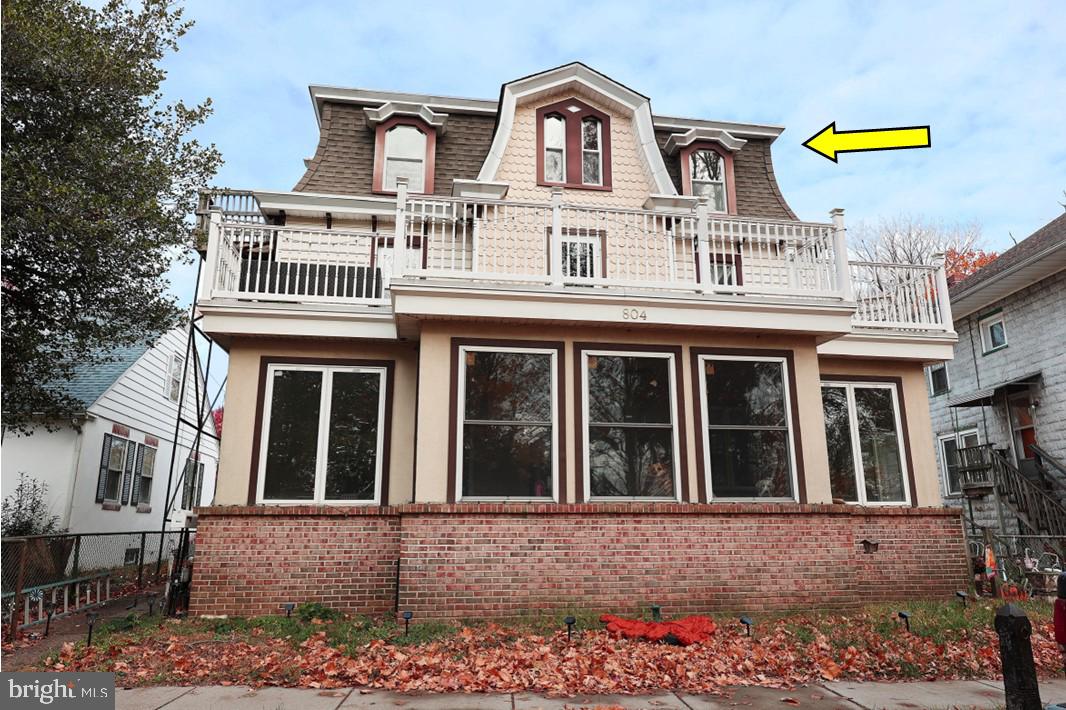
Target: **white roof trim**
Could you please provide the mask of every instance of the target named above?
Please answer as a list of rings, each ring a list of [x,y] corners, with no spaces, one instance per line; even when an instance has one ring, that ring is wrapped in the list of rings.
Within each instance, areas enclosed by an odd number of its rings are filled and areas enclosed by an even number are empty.
[[[483,182],[475,180],[461,179],[453,179],[452,192],[453,197],[474,198],[503,199],[507,194],[509,187],[509,183],[503,182]]]
[[[632,117],[642,155],[655,186],[655,192],[663,194],[676,194],[676,189],[670,179],[656,141],[649,99],[579,63],[573,63],[508,83],[503,85],[496,130],[492,144],[478,176],[478,182],[490,182],[494,181],[513,128],[515,110],[519,100],[524,97],[576,84],[584,87],[595,95],[600,95],[632,111]]]
[[[672,195],[668,195],[655,194],[649,196],[643,205],[644,209],[657,212],[677,213],[681,213],[685,214],[690,213],[694,210],[698,202],[698,198],[694,196]]]
[[[423,103],[400,101],[388,101],[376,108],[365,108],[364,112],[370,125],[376,125],[387,120],[395,115],[404,116],[414,116],[436,130],[438,134],[443,134],[448,117],[447,113],[439,113],[435,112]]]
[[[493,115],[497,112],[497,101],[445,96],[439,96],[399,92],[316,85],[310,85],[309,89],[316,116],[316,121],[321,124],[320,105],[326,101],[331,101],[369,105],[378,105],[389,102],[422,104],[435,111],[449,113],[469,113]]]
[[[786,129],[782,126],[763,124],[755,124],[673,117],[654,115],[653,119],[655,128],[665,130],[684,131],[694,128],[714,128],[724,130],[735,136],[740,136],[775,139]]]
[[[1066,255],[1056,258],[1057,252],[1066,249],[1066,241],[1056,243],[995,275],[951,296],[952,318],[957,321],[981,309],[1054,274],[1066,267]],[[1005,289],[1002,283],[1013,277],[1019,277],[1025,280],[1012,288]]]
[[[672,155],[677,151],[698,141],[716,142],[731,152],[739,151],[747,141],[736,137],[725,130],[718,128],[700,127],[702,128],[691,128],[683,133],[672,134],[668,139],[665,145],[666,152]]]
[[[331,194],[296,192],[264,191],[253,191],[254,196],[259,202],[260,210],[266,214],[282,211],[293,214],[304,212],[316,214],[330,212],[335,215],[354,214],[391,214],[395,212],[395,197],[371,196],[353,197]]]

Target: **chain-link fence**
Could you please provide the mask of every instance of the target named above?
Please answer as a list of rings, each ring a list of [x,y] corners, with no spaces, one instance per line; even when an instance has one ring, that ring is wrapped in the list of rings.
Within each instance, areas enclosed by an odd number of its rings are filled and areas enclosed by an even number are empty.
[[[58,616],[101,603],[163,580],[168,572],[171,558],[182,546],[182,535],[190,535],[185,549],[191,548],[194,536],[191,531],[176,530],[163,533],[157,531],[47,535],[0,539],[2,599],[5,624],[13,622],[23,626],[42,620],[50,613]]]

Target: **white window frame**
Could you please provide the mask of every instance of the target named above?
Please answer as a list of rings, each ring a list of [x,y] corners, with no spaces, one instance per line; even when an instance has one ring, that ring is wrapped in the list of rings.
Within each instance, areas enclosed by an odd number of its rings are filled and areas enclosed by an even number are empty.
[[[676,362],[675,354],[670,352],[656,352],[613,350],[593,350],[583,350],[580,364],[582,376],[582,390],[580,394],[583,420],[582,441],[578,443],[582,448],[585,501],[590,502],[663,501],[679,502],[681,485],[679,428],[677,420],[677,391]],[[602,357],[635,357],[667,359],[669,367],[670,386],[670,417],[673,460],[674,495],[669,497],[655,496],[591,496],[590,433],[588,362],[589,356]]]
[[[552,112],[544,115],[543,119],[544,123],[541,129],[544,138],[543,153],[540,157],[542,164],[542,171],[545,183],[556,185],[565,185],[567,181],[567,138],[568,118],[559,113]],[[551,147],[548,145],[547,126],[548,120],[557,119],[562,122],[563,138],[561,149],[556,147]],[[547,174],[547,154],[550,152],[558,152],[561,151],[562,179],[558,181],[550,179]]]
[[[587,276],[581,276],[576,274],[566,273],[570,265],[570,260],[566,258],[568,254],[564,252],[562,268],[564,278],[569,280],[573,279],[580,280],[602,278],[602,255],[601,246],[602,238],[600,234],[566,234],[564,229],[561,241],[567,253],[574,245],[589,245],[591,253],[591,273]]]
[[[581,168],[581,185],[602,186],[604,181],[603,168],[603,121],[594,116],[586,116],[581,119],[580,132]],[[585,180],[584,167],[584,158],[587,153],[595,154],[597,156],[599,180],[595,182],[588,182]],[[584,124],[589,121],[594,122],[597,128],[597,149],[586,149],[584,146]]]
[[[185,357],[177,352],[172,352],[170,355],[166,377],[164,381],[164,393],[168,400],[175,403],[179,402],[181,395],[181,380],[185,365]]]
[[[261,505],[316,505],[367,506],[380,505],[383,476],[384,433],[387,425],[385,417],[385,406],[387,398],[387,368],[374,366],[329,365],[273,363],[267,366],[257,477],[256,502]],[[272,405],[273,385],[276,372],[289,370],[319,372],[322,376],[322,383],[319,416],[314,495],[308,499],[264,499],[264,491]],[[333,374],[337,372],[348,373],[375,373],[380,377],[379,391],[374,498],[361,500],[325,498],[326,468],[329,439],[329,428]]]
[[[945,496],[950,497],[958,496],[962,495],[962,491],[952,491],[950,488],[950,481],[947,460],[946,451],[943,444],[948,441],[955,441],[957,449],[963,447],[963,439],[974,435],[977,439],[977,446],[981,445],[981,439],[979,429],[975,427],[966,429],[937,436],[938,444],[938,451],[943,481],[943,489]]]
[[[113,448],[115,440],[123,442],[123,455],[120,469],[118,472],[118,478],[117,493],[115,498],[109,498],[107,495],[107,484],[105,478],[105,494],[101,503],[116,504],[121,505],[123,482],[125,472],[131,453],[131,448],[135,450],[135,445],[133,440],[111,433],[111,444]],[[111,474],[112,470],[110,466],[110,450],[109,448],[107,476]]]
[[[382,145],[382,152],[384,157],[381,170],[381,186],[384,191],[395,192],[397,188],[396,184],[389,185],[389,162],[394,161],[409,164],[419,164],[421,175],[420,184],[409,183],[409,191],[418,194],[424,193],[426,186],[426,173],[429,136],[423,129],[410,123],[398,123],[385,130]],[[423,136],[424,146],[423,155],[419,158],[413,158],[390,156],[389,151],[389,133],[401,128],[407,128],[417,131]]]
[[[857,493],[858,501],[846,504],[873,507],[906,507],[911,505],[912,495],[910,488],[908,463],[907,459],[908,443],[904,437],[899,400],[899,392],[895,383],[887,382],[862,382],[842,380],[821,381],[821,387],[844,388],[846,392],[854,469],[856,477]],[[868,501],[866,497],[865,472],[863,467],[855,393],[856,389],[886,389],[890,391],[893,404],[897,441],[899,445],[899,451],[904,501]]]
[[[695,196],[701,194],[695,189],[698,184],[716,185],[721,184],[722,188],[724,209],[716,210],[707,199],[708,212],[715,214],[727,214],[729,210],[729,195],[727,186],[726,165],[725,157],[710,148],[697,148],[690,153],[688,157],[689,163],[688,168],[691,194]],[[705,180],[696,178],[695,161],[696,154],[706,152],[714,154],[721,163],[722,180]]]
[[[558,362],[559,352],[554,348],[533,348],[489,345],[462,345],[458,347],[457,396],[457,408],[453,414],[457,419],[455,461],[456,482],[455,493],[457,501],[466,502],[472,501],[489,502],[507,501],[558,502],[560,494],[559,487],[559,470],[560,448],[558,389]],[[550,355],[551,395],[551,435],[552,495],[542,497],[490,496],[463,496],[463,466],[467,359],[465,354],[478,352],[499,352]]]
[[[789,370],[787,358],[778,356],[762,356],[699,354],[698,361],[701,422],[701,430],[699,434],[702,438],[703,446],[704,479],[709,501],[714,502],[799,502],[799,486],[795,439],[796,433],[793,425]],[[773,362],[781,364],[785,420],[787,427],[787,435],[790,471],[793,493],[791,497],[718,497],[714,496],[709,433],[709,416],[707,411],[706,362],[721,360],[753,362]]]
[[[1009,340],[1006,328],[1004,314],[1002,312],[990,315],[980,320],[979,324],[983,350],[981,354],[988,354],[1004,348],[1008,346]],[[1002,327],[1004,341],[1002,345],[993,346],[991,336],[991,327],[999,322]]]
[[[950,376],[946,366],[946,362],[942,362],[931,366],[927,370],[927,374],[930,394],[933,396],[937,396],[948,393],[951,389]],[[942,368],[944,372],[946,385],[944,390],[940,392],[936,392],[933,382],[933,374],[934,370],[940,369]]]

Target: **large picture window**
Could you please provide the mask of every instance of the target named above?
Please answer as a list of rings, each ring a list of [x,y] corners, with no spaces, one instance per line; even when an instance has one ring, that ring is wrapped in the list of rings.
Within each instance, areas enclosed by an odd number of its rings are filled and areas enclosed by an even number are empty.
[[[465,499],[557,499],[557,454],[558,438],[556,420],[557,350],[470,346],[461,346],[458,351],[459,363],[458,401],[460,409],[457,454],[461,497]]]
[[[268,503],[301,503],[376,504],[381,502],[386,385],[386,367],[271,364],[267,368],[257,500]]]
[[[677,499],[679,446],[675,420],[676,405],[674,356],[668,353],[655,353],[588,350],[582,352],[584,444],[586,487],[592,499]]]
[[[906,504],[911,501],[907,485],[907,474],[902,445],[902,429],[896,387],[890,383],[823,382],[822,393],[829,461],[831,492],[834,499],[866,505],[891,504]]]
[[[705,470],[709,472],[711,497],[718,499],[767,499],[796,500],[795,462],[787,361],[782,357],[701,355],[698,360],[703,411]]]

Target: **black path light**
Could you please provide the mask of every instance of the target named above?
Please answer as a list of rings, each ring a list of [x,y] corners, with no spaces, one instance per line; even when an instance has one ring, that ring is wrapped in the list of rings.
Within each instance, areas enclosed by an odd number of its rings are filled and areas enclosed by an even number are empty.
[[[656,622],[662,622],[662,609],[661,605],[657,604],[651,604],[650,608],[652,616],[652,620]]]
[[[133,600],[131,604],[125,607],[127,611],[132,610],[136,608],[139,602],[139,595],[135,593]]]
[[[56,605],[54,601],[50,601],[45,604],[45,610],[47,615],[44,633],[45,638],[49,635],[50,623],[56,611]]]
[[[296,606],[296,603],[286,603],[282,604],[278,607],[286,611],[286,618],[291,618],[292,613]]]
[[[405,638],[409,632],[409,627],[410,621],[413,617],[413,612],[409,611],[404,611],[402,614],[405,624]]]
[[[752,637],[753,633],[753,628],[754,622],[750,617],[746,616],[741,616],[739,619],[740,623],[745,626],[746,630],[746,636]]]
[[[564,623],[567,627],[568,641],[572,640],[572,635],[573,627],[576,622],[576,618],[573,616],[566,616],[564,619]]]
[[[88,625],[88,633],[86,645],[91,647],[92,643],[92,638],[94,625],[98,617],[98,613],[90,611],[86,613],[86,617]]]
[[[148,616],[152,616],[154,613],[154,609],[156,602],[157,592],[152,592],[147,595],[148,599]]]
[[[911,632],[910,623],[910,613],[903,611],[898,611],[898,618],[903,620],[907,632]]]
[[[961,602],[965,608],[968,597],[967,592],[963,591],[955,591],[955,595]]]

